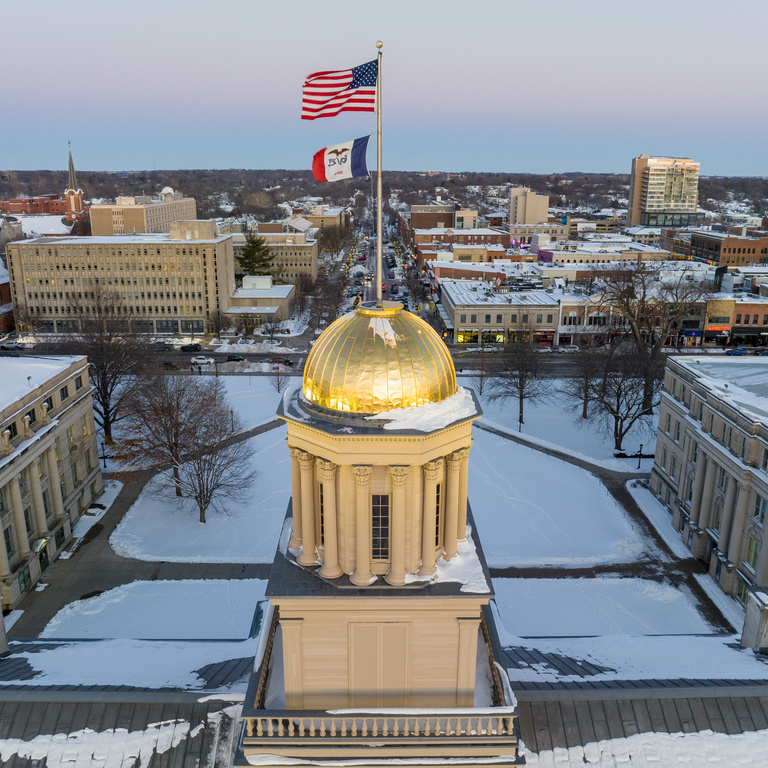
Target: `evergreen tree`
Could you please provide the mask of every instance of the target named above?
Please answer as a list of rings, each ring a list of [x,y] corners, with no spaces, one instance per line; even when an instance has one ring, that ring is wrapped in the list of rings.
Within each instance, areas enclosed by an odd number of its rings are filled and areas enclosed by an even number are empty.
[[[243,251],[237,260],[240,267],[245,275],[256,276],[269,276],[276,277],[279,268],[274,264],[275,254],[266,243],[264,239],[252,234],[248,233]]]

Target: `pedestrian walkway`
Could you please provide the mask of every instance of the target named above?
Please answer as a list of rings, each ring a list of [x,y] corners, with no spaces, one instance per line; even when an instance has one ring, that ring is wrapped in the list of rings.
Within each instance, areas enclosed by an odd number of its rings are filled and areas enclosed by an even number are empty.
[[[141,492],[146,484],[161,469],[156,468],[147,470],[122,474],[124,487],[106,514],[91,528],[70,559],[57,559],[45,572],[43,581],[46,585],[42,592],[33,591],[18,606],[24,613],[8,632],[9,639],[38,637],[53,616],[67,604],[135,581],[148,580],[213,579],[268,579],[270,563],[246,563],[240,564],[148,562],[126,558],[115,554],[109,543],[110,535]],[[243,441],[281,426],[283,422],[277,418],[234,436],[232,441]]]

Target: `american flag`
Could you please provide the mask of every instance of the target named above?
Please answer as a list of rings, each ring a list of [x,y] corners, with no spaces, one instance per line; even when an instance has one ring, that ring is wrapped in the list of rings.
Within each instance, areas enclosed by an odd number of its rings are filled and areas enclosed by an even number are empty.
[[[335,116],[343,111],[375,111],[376,99],[376,85],[378,70],[377,59],[348,70],[316,72],[308,76],[303,85],[301,119],[311,120],[317,118]]]

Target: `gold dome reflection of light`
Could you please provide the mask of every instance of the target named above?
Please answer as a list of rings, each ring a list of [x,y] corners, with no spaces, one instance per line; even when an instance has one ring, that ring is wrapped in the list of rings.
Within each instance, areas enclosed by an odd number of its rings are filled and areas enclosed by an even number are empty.
[[[305,365],[302,389],[304,397],[310,404],[341,413],[377,414],[384,411],[440,402],[457,392],[455,369],[447,348],[436,332],[424,321],[394,302],[384,302],[380,307],[373,304],[364,305],[336,320],[319,337],[311,349]]]

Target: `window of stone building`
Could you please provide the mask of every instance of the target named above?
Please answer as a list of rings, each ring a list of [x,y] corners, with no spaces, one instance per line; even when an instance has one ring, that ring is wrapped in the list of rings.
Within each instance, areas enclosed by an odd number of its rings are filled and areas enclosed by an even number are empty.
[[[677,458],[674,454],[671,459],[671,463],[669,475],[673,480],[675,477],[677,465]]]
[[[374,494],[372,497],[372,560],[385,560],[389,558],[389,496]]]
[[[528,314],[523,314],[522,317],[522,322],[524,323],[528,323]]]
[[[749,535],[748,540],[746,554],[743,562],[754,572],[756,568],[760,553],[761,546],[759,541],[755,538]]]
[[[31,583],[30,569],[28,565],[20,571],[18,579],[19,588],[22,593]]]
[[[761,526],[764,524],[766,509],[766,499],[756,493],[755,504],[752,514],[753,520]]]
[[[15,420],[6,425],[5,429],[9,431],[10,435],[10,439],[16,438],[18,432]]]
[[[695,477],[692,474],[689,478],[688,483],[685,500],[691,503],[693,495]]]
[[[442,484],[438,483],[436,486],[435,494],[435,545],[437,548],[440,544],[440,533],[441,517],[440,513],[441,507]]]
[[[12,531],[12,527],[10,526],[5,527],[3,531],[6,550],[8,556],[10,557],[15,551],[15,546],[14,539]]]
[[[671,429],[671,414],[667,413],[666,416],[665,426],[664,430],[666,434],[669,434]]]
[[[31,511],[29,507],[25,507],[23,513],[25,525],[26,530],[29,535],[32,530]]]
[[[30,425],[34,424],[37,421],[35,409],[33,408],[24,415],[28,417],[29,417],[29,421]]]
[[[680,432],[681,430],[679,421],[675,421],[675,429],[674,438],[675,442],[679,443],[680,441]]]
[[[470,317],[470,322],[472,323],[476,323],[477,321],[477,315],[475,314],[471,314]]]
[[[466,314],[460,314],[460,322],[465,323],[466,321]]]
[[[76,391],[83,387],[83,381],[82,376],[79,376],[75,378],[75,389]]]
[[[662,451],[662,460],[661,462],[662,468],[666,472],[667,457],[668,453],[667,449],[665,446]]]
[[[60,394],[60,399],[62,402],[66,400],[68,398],[69,394],[68,390],[68,386],[65,386],[60,389],[59,396]]]
[[[517,321],[517,314],[512,314],[510,318],[510,323],[516,323]]]

